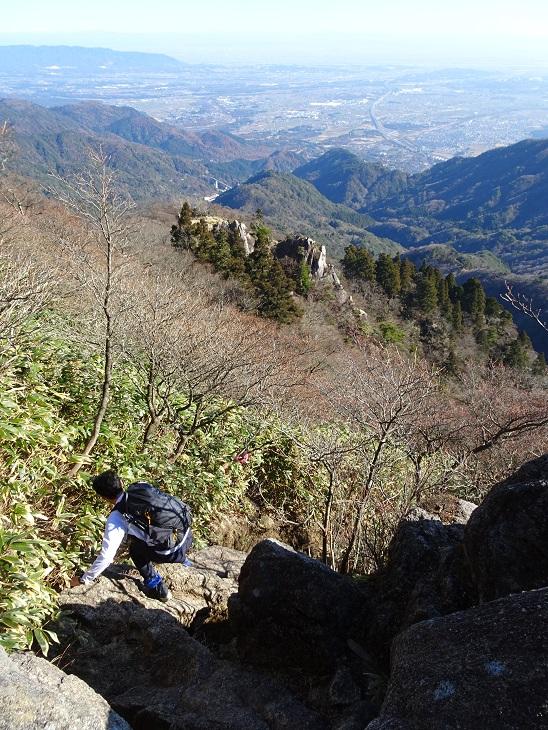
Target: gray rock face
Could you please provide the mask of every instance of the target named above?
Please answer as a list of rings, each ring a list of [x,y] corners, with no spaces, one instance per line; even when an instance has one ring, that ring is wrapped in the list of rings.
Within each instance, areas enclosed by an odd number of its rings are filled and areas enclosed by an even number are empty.
[[[56,627],[62,643],[61,650],[69,647],[65,655],[72,671],[106,698],[114,709],[130,722],[134,730],[284,730],[297,727],[307,730],[326,730],[329,726],[317,711],[307,705],[300,697],[274,678],[257,671],[247,671],[231,660],[220,658],[190,633],[204,628],[203,612],[214,623],[221,625],[226,612],[226,599],[236,587],[235,574],[240,557],[236,551],[217,548],[192,554],[194,567],[190,569],[175,565],[158,566],[173,591],[173,598],[167,605],[148,599],[140,593],[134,573],[119,568],[90,585],[67,591],[61,596],[63,614]],[[228,645],[226,655],[232,654]]]
[[[398,636],[393,643],[391,680],[380,718],[369,725],[367,730],[423,730],[427,729],[460,730],[478,728],[486,730],[537,730],[548,726],[548,589],[515,595],[447,616],[417,624]]]
[[[322,564],[274,540],[265,540],[253,548],[240,573],[238,597],[232,597],[229,603],[229,613],[236,632],[240,656],[246,661],[259,666],[302,669],[312,674],[328,673],[337,669],[349,652],[347,640],[360,633],[362,627],[358,626],[365,597],[351,580],[333,571]]]
[[[466,552],[474,580],[481,601],[489,601],[515,592],[548,586],[548,454],[525,465],[509,479],[495,486],[472,515],[466,527],[464,540]]]
[[[255,245],[255,240],[252,235],[248,232],[247,227],[244,223],[236,220],[230,221],[222,220],[224,221],[217,222],[212,226],[213,232],[223,230],[228,231],[237,238],[239,239],[246,255],[248,255],[253,252]]]
[[[298,237],[288,238],[278,243],[275,252],[277,257],[280,258],[287,256],[296,260],[304,260],[309,267],[313,277],[320,280],[326,273],[327,266],[326,247],[307,237],[297,236]]]
[[[0,730],[90,730],[131,730],[127,722],[111,709],[105,700],[77,677],[67,675],[55,666],[29,652],[9,655],[0,647],[0,702],[2,709],[0,716]]]
[[[418,508],[399,527],[390,545],[386,568],[372,580],[373,592],[369,603],[367,644],[384,663],[388,662],[390,645],[394,637],[402,630],[420,621],[460,610],[474,604],[474,594],[470,583],[462,545],[464,527],[458,524],[448,525]]]

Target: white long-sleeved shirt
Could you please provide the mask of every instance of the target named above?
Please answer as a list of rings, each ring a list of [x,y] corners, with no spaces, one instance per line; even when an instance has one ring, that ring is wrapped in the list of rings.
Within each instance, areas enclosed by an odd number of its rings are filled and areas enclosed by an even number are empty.
[[[140,539],[144,539],[144,532],[130,522],[117,510],[113,510],[108,517],[105,525],[101,550],[91,567],[86,570],[80,579],[81,583],[87,584],[91,582],[100,575],[111,565],[122,542],[127,535],[132,535]],[[124,497],[124,493],[117,499],[116,504]]]

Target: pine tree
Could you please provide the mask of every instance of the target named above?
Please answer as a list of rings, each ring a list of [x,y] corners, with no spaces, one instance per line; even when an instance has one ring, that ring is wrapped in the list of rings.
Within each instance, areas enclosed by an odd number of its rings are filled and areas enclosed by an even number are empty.
[[[457,299],[453,306],[453,310],[452,321],[453,327],[456,332],[461,332],[463,328],[463,315],[460,300]]]
[[[345,248],[345,255],[342,261],[343,271],[348,278],[357,278],[364,281],[375,281],[375,261],[373,255],[366,249],[352,245]]]
[[[408,293],[412,288],[414,279],[416,272],[416,268],[412,261],[406,258],[400,258],[400,288],[402,293]]]
[[[391,257],[387,254],[381,253],[378,258],[376,264],[376,279],[390,298],[396,296],[400,290],[400,273],[399,268]]]
[[[306,296],[310,290],[312,286],[312,278],[309,266],[304,259],[300,263],[298,270],[296,288],[296,292],[302,296]]]
[[[527,364],[527,356],[518,338],[508,346],[504,355],[504,363],[508,366],[517,369],[523,369]]]
[[[438,303],[438,295],[435,277],[429,272],[420,272],[416,278],[417,285],[416,296],[417,304],[422,311],[429,314],[436,310]]]
[[[520,330],[518,335],[518,339],[520,343],[524,349],[532,349],[532,343],[530,338],[528,334],[525,330]]]
[[[536,375],[544,376],[547,371],[547,365],[545,356],[543,352],[539,352],[537,357],[532,367],[532,372]]]
[[[445,371],[450,375],[455,376],[459,374],[460,370],[460,365],[456,355],[453,349],[451,349],[445,362],[444,367]]]
[[[462,306],[464,310],[469,313],[473,321],[476,326],[482,326],[484,316],[486,299],[485,292],[479,280],[474,278],[466,280],[463,286],[463,291]]]
[[[446,278],[441,278],[438,284],[438,300],[440,309],[442,314],[446,319],[451,320],[452,317],[453,307],[449,294],[449,288],[448,283]]]

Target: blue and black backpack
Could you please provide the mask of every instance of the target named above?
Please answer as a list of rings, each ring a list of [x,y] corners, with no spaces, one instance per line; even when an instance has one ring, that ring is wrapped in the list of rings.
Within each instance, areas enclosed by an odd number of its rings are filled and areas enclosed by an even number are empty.
[[[168,550],[174,547],[182,540],[192,524],[192,514],[189,506],[177,497],[165,493],[146,482],[136,482],[129,485],[123,497],[114,509],[122,514],[126,519],[144,531],[146,544],[159,550]]]

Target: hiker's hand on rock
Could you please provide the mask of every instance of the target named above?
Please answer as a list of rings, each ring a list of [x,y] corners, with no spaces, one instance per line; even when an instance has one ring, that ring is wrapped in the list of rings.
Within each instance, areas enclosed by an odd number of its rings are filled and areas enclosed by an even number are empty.
[[[78,586],[81,585],[81,584],[79,576],[76,575],[72,577],[70,581],[70,587],[73,588]]]

